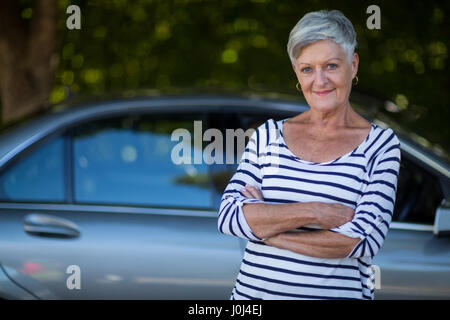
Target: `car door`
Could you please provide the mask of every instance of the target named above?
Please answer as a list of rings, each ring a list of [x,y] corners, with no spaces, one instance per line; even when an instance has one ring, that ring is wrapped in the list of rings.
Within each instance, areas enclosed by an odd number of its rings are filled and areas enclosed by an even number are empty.
[[[379,267],[379,290],[375,289],[375,299],[450,299],[450,237],[442,237],[438,238],[433,235],[433,224],[436,210],[444,197],[442,185],[439,175],[424,163],[406,152],[403,152],[398,182],[397,198],[390,230],[380,251],[372,262]]]
[[[217,230],[217,212],[211,187],[210,167],[203,162],[193,163],[193,156],[202,152],[194,142],[194,121],[206,119],[201,113],[176,114],[168,113],[126,115],[87,121],[38,145],[0,175],[1,202],[0,207],[0,262],[15,280],[38,297],[64,299],[228,299],[238,270],[241,257],[239,240],[220,234]],[[184,134],[173,140],[172,133],[178,129]],[[187,160],[177,164],[174,158]]]

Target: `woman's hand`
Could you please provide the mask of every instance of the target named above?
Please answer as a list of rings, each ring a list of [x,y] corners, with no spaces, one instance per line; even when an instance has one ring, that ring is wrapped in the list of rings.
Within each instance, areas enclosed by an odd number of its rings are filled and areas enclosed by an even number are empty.
[[[239,191],[246,197],[252,199],[257,199],[262,201],[264,200],[261,191],[256,187],[251,186],[248,184],[246,184],[244,188]]]
[[[310,204],[312,205],[311,209],[313,212],[316,219],[315,225],[316,224],[323,229],[332,229],[342,225],[352,220],[354,215],[354,210],[347,206],[341,204],[333,203],[311,202]]]

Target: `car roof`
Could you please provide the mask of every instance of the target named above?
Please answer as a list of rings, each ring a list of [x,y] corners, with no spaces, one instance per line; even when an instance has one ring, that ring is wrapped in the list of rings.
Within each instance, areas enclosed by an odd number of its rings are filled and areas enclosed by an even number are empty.
[[[116,99],[72,105],[60,105],[51,112],[37,117],[1,133],[0,146],[0,166],[4,163],[8,155],[31,144],[60,129],[64,129],[67,125],[89,119],[117,114],[140,112],[144,111],[149,112],[167,111],[167,107],[176,112],[200,110],[210,111],[223,111],[225,107],[230,112],[245,107],[245,111],[252,111],[256,113],[266,110],[267,111],[301,112],[306,110],[307,105],[297,101],[285,101],[278,99],[262,99],[258,97],[247,97],[202,95],[190,96],[141,97]]]

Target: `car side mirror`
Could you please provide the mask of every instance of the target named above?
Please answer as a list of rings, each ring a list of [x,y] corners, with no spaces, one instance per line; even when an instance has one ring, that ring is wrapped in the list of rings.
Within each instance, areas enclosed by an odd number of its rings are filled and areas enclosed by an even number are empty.
[[[438,237],[448,235],[450,235],[450,199],[444,199],[439,207],[437,208],[435,218],[433,229],[433,234]]]

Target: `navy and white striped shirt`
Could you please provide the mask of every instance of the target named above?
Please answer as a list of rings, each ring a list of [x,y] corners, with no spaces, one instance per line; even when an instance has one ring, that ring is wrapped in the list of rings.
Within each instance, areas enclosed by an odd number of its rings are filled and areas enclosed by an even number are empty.
[[[254,132],[247,145],[236,172],[231,179],[223,194],[219,211],[218,226],[220,232],[249,240],[247,244],[239,273],[231,295],[232,299],[374,299],[373,286],[368,286],[371,273],[370,265],[373,257],[381,247],[389,228],[394,206],[400,162],[400,142],[391,128],[384,129],[372,123],[371,129],[365,140],[352,151],[334,160],[320,163],[303,160],[293,154],[286,145],[282,131],[284,120],[276,121],[269,119]],[[277,203],[306,202],[343,203],[356,211],[353,220],[339,227],[329,230],[360,240],[348,257],[339,259],[315,258],[266,245],[253,233],[244,216],[242,206],[247,203]],[[239,192],[247,183],[260,189],[265,200],[248,199]],[[300,228],[298,232],[306,232],[319,227],[310,225]]]

